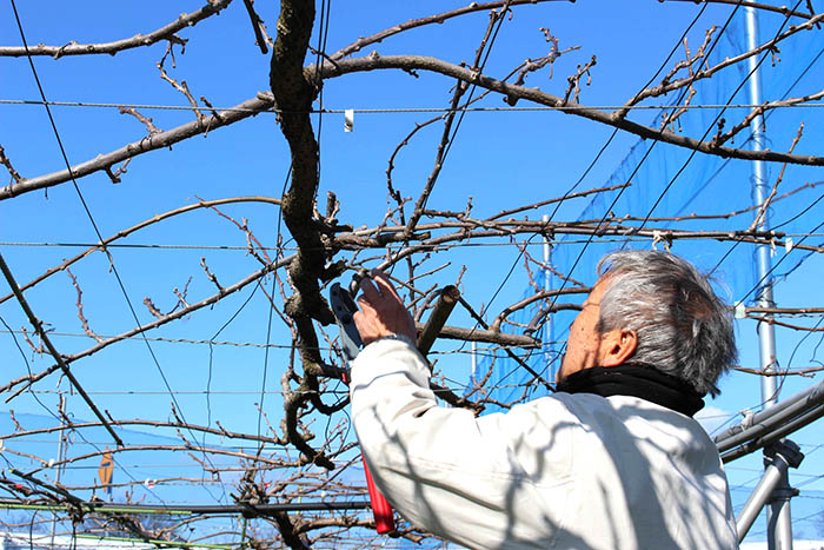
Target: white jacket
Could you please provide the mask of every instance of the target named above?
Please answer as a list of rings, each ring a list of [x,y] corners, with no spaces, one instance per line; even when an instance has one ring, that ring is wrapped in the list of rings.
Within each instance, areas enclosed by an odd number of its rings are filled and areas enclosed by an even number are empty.
[[[685,548],[704,550],[738,548],[726,477],[714,444],[696,420],[635,397],[560,393],[511,408],[509,412],[476,417],[468,410],[439,407],[428,385],[430,372],[415,348],[403,339],[383,339],[366,346],[353,364],[350,386],[354,425],[375,482],[393,506],[412,524],[470,548],[650,549]]]

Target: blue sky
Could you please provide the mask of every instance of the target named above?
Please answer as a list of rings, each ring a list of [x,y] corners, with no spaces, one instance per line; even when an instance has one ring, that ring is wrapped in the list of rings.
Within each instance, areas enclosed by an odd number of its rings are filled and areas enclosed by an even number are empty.
[[[654,215],[729,212],[752,204],[748,163],[699,158],[687,162],[687,152],[659,144],[648,162],[639,158],[649,145],[620,132],[595,164],[593,160],[613,130],[557,111],[469,112],[462,124],[429,205],[432,209],[462,210],[471,195],[476,218],[563,194],[585,173],[580,191],[623,180],[642,162],[630,189],[615,206],[615,214],[645,215],[666,183],[676,178]],[[250,286],[216,305],[148,335],[162,341],[126,341],[76,363],[75,373],[100,406],[120,418],[168,416],[171,387],[188,421],[205,424],[216,421],[239,431],[256,431],[261,421],[256,404],[266,377],[265,409],[276,425],[280,411],[280,382],[289,349],[261,347],[266,341],[286,347],[291,337],[278,322],[267,335],[267,302]],[[563,96],[568,74],[597,54],[591,85],[582,89],[581,103],[604,106],[623,104],[654,74],[701,8],[690,2],[648,2],[614,5],[557,2],[521,7],[501,28],[485,72],[500,76],[525,59],[549,53],[541,26],[550,29],[566,52],[552,69],[531,75],[526,83]],[[288,169],[287,149],[272,114],[261,115],[134,159],[117,185],[102,173],[79,179],[79,190],[104,237],[158,214],[199,200],[246,195],[280,196]],[[326,191],[335,191],[341,202],[340,221],[359,227],[379,224],[388,206],[385,178],[388,157],[416,124],[437,115],[401,110],[446,107],[453,82],[441,76],[386,71],[345,76],[325,83],[322,105],[331,112],[313,120],[321,129],[321,211]],[[52,106],[55,121],[70,162],[77,164],[141,139],[146,131],[140,122],[105,105],[136,105],[164,131],[190,120],[192,113],[157,106],[187,106],[185,98],[159,77],[157,66],[166,44],[109,55],[33,59],[48,100],[86,103],[85,107]],[[119,275],[142,323],[152,318],[141,303],[147,295],[163,311],[177,303],[172,289],[187,287],[192,302],[214,292],[199,265],[203,257],[220,281],[228,285],[257,269],[257,262],[244,253],[245,235],[214,212],[196,211],[152,227],[123,241],[134,248],[112,248]],[[268,58],[256,48],[243,5],[238,0],[221,14],[181,33],[189,42],[165,68],[217,108],[235,105],[268,88]],[[66,184],[0,202],[0,238],[3,255],[21,284],[84,248],[75,244],[96,242],[95,232],[73,186]],[[29,44],[108,41],[147,32],[201,6],[198,2],[59,3],[27,1],[17,5]],[[30,178],[65,168],[43,106],[13,102],[40,99],[26,58],[0,57],[0,143],[20,174]],[[463,296],[478,309],[501,289],[491,309],[518,300],[528,283],[514,246],[465,246],[432,256],[428,268],[444,266],[428,284],[453,283],[464,265]],[[485,12],[391,38],[361,53],[436,55],[452,62],[470,61],[487,22]],[[104,336],[120,333],[135,326],[129,308],[104,256],[97,252],[71,269],[81,285],[84,311],[92,328]],[[327,47],[331,52],[359,37],[431,12],[433,6],[405,2],[332,3]],[[795,45],[785,44],[774,67],[769,59],[763,64],[764,98],[821,91],[820,33],[807,32]],[[67,274],[59,273],[25,295],[36,313],[54,329],[53,341],[63,354],[76,353],[94,343],[82,334],[75,304],[78,296]],[[820,307],[821,258],[793,251],[776,272],[787,275],[776,288],[777,303],[787,307]],[[407,196],[416,197],[430,171],[441,126],[435,125],[420,132],[397,156],[394,183]],[[797,241],[815,229],[807,244],[821,244],[821,187],[812,187],[776,204],[769,214]],[[819,108],[784,109],[768,121],[769,147],[786,151],[802,119],[807,123],[796,153],[822,156]],[[735,373],[722,382],[722,396],[709,405],[713,423],[737,422],[740,411],[759,408],[758,377]],[[751,245],[741,246],[716,271],[719,291],[731,302],[743,299],[754,284]],[[820,335],[778,328],[779,364],[797,368],[821,365]],[[276,206],[249,203],[220,208],[238,220],[244,217],[263,244],[274,245],[279,216]],[[25,361],[4,326],[0,336],[4,380],[50,366],[51,360],[31,352],[17,335]],[[808,490],[823,491],[820,433],[814,426],[796,437],[810,455],[798,476]],[[733,68],[699,89],[701,104],[748,103],[745,95],[731,96],[743,76]],[[730,250],[730,242],[678,243],[672,249],[709,270]],[[688,35],[693,52],[711,25],[723,25],[735,8],[710,4]],[[577,199],[559,208],[557,220],[603,215],[613,195],[597,200]],[[741,365],[758,366],[754,321],[737,324]],[[821,169],[788,167],[779,193],[821,181]],[[591,284],[598,256],[622,243],[592,245],[572,277]],[[761,458],[751,457],[728,466],[731,484],[751,486]],[[438,360],[451,381],[467,380],[469,355],[447,353]],[[693,110],[683,117],[683,132],[699,138],[718,112]],[[741,48],[743,13],[734,14],[715,55]],[[9,8],[0,17],[0,45],[20,45],[20,36]],[[0,315],[15,331],[26,324],[16,302],[0,303]],[[45,414],[32,395],[26,393],[0,409]],[[700,226],[726,230],[747,228],[752,213]],[[782,395],[790,395],[821,378],[792,376],[783,381]],[[568,266],[582,247],[570,243],[557,247],[558,267]],[[762,37],[774,33],[783,20],[775,14],[761,15]],[[276,4],[256,3],[270,30],[275,29]],[[68,390],[54,374],[35,386],[41,391]],[[80,399],[71,395],[68,407],[78,419],[91,416]],[[354,133],[343,133],[343,109],[356,109]],[[632,120],[650,122],[658,110],[633,111]],[[731,108],[725,115],[730,125],[746,112]],[[210,339],[249,345],[207,345],[197,342]],[[505,107],[494,95],[480,105]],[[768,179],[774,181],[782,167],[771,164]],[[37,396],[53,409],[54,393]],[[469,325],[468,317],[456,312],[455,324]],[[648,103],[657,106],[675,99],[672,95]],[[528,250],[540,259],[539,239]],[[815,525],[808,521],[803,532],[814,535]],[[785,250],[777,248],[773,261],[782,260]],[[455,344],[443,343],[441,351],[455,351]],[[559,314],[556,327],[570,322]]]

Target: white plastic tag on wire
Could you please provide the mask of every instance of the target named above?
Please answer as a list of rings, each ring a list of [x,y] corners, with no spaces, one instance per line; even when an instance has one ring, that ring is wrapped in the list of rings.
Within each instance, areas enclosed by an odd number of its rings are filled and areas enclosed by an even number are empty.
[[[348,133],[353,131],[354,125],[354,109],[346,109],[344,112],[344,132]]]

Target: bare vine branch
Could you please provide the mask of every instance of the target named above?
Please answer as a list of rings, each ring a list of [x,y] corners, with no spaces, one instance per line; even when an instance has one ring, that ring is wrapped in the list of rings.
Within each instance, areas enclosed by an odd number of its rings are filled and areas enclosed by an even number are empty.
[[[221,12],[230,4],[232,0],[208,0],[204,6],[197,11],[179,16],[177,20],[147,34],[138,34],[130,38],[105,43],[91,44],[80,44],[73,41],[61,46],[49,46],[42,44],[31,46],[27,50],[22,47],[0,47],[0,57],[20,57],[28,55],[37,56],[50,56],[56,59],[66,56],[105,54],[113,55],[122,51],[135,48],[149,46],[158,42],[174,39],[181,40],[175,33],[186,28],[191,27],[208,18]]]

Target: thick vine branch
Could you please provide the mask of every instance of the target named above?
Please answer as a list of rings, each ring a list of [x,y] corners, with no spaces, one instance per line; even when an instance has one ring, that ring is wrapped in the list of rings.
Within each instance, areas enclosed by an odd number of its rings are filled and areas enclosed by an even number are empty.
[[[368,46],[381,42],[387,38],[412,29],[434,24],[441,24],[450,19],[477,12],[486,11],[502,8],[504,6],[532,5],[549,2],[574,2],[574,0],[500,0],[500,1],[481,3],[473,2],[464,7],[437,14],[399,23],[379,32],[366,37],[362,37],[329,56],[330,59],[336,61],[355,53]]]
[[[563,98],[550,94],[539,89],[518,86],[487,76],[475,73],[463,67],[429,56],[408,55],[390,56],[372,55],[365,57],[342,60],[335,64],[323,63],[319,72],[322,78],[333,78],[352,73],[388,69],[429,71],[476,84],[481,87],[497,92],[509,98],[515,98],[554,108],[562,108],[563,113],[578,116],[626,131],[645,139],[653,139],[700,152],[722,157],[818,166],[824,166],[824,157],[820,156],[787,154],[768,150],[758,151],[717,146],[709,142],[687,137],[665,129],[657,129],[616,116],[605,111],[581,105],[566,105]]]
[[[776,6],[763,3],[743,0],[662,0],[660,1],[679,2],[688,2],[694,4],[699,4],[703,3],[708,4],[712,3],[717,4],[724,4],[736,6],[752,7],[759,10],[781,14],[785,16],[790,16],[809,19],[816,15],[813,13],[809,13],[794,11],[785,6]]]
[[[322,63],[319,71],[313,64],[306,68],[301,79],[312,95],[315,88],[309,85],[303,75],[307,75],[314,81],[342,76],[351,73],[382,69],[427,70],[469,82],[504,95],[510,100],[525,100],[550,107],[563,108],[564,113],[582,117],[627,131],[646,139],[655,139],[704,153],[723,157],[814,165],[824,165],[824,157],[731,148],[682,136],[675,132],[650,127],[627,120],[624,111],[611,113],[579,105],[564,105],[563,98],[542,91],[536,88],[525,88],[486,76],[436,58],[412,55],[384,57],[375,54],[365,58],[343,59],[349,54],[406,28],[414,28],[415,24],[408,27],[398,26],[359,41],[335,54]],[[149,136],[118,149],[72,167],[72,173],[78,178],[100,171],[110,171],[113,165],[149,151],[167,147],[193,136],[232,124],[273,108],[272,98],[267,94],[261,94],[234,107],[172,129]],[[644,97],[670,91],[700,78],[707,78],[718,71],[769,48],[774,48],[777,43],[802,30],[807,30],[824,20],[824,15],[817,14],[801,25],[792,27],[780,36],[760,46],[754,50],[726,60],[691,77],[668,83],[665,87],[660,87],[640,92]],[[21,180],[0,188],[0,200],[70,181],[68,169],[53,173]],[[280,110],[290,106],[304,113],[307,125],[311,103],[301,102],[289,97],[291,88],[283,81],[284,102],[279,102]],[[779,107],[799,104],[821,95],[817,93],[808,96],[766,103],[758,108],[764,111]],[[426,18],[420,25],[437,23],[447,18],[478,9],[478,6]],[[295,140],[300,134],[295,126],[290,132]],[[505,2],[494,2],[483,6],[500,6]],[[307,141],[304,146],[310,154],[311,143]],[[637,95],[631,102],[641,101]],[[271,83],[280,82],[280,76]],[[524,2],[511,2],[515,5]]]
[[[275,263],[264,267],[232,285],[225,287],[222,291],[194,304],[190,304],[162,318],[134,328],[118,335],[107,339],[88,349],[68,356],[62,356],[62,362],[67,365],[82,358],[87,357],[115,343],[128,339],[186,316],[198,310],[216,303],[231,294],[258,280],[271,272],[292,262],[295,256],[289,256]],[[56,364],[35,374],[27,375],[9,382],[0,388],[0,393],[7,391],[21,384],[25,385],[5,400],[8,402],[32,384],[61,368],[60,364]]]
[[[249,196],[210,200],[201,200],[196,203],[161,213],[128,228],[119,231],[115,234],[106,238],[98,245],[90,247],[69,259],[65,260],[59,265],[51,268],[39,276],[20,286],[21,291],[25,291],[46,279],[52,275],[67,268],[96,251],[101,250],[106,246],[135,232],[172,217],[202,208],[213,208],[218,205],[247,202],[258,202],[279,205],[281,200],[268,197],[256,196]],[[0,297],[0,305],[14,296],[12,292]]]
[[[108,153],[99,155],[93,159],[72,166],[70,175],[69,170],[62,170],[46,175],[22,179],[18,182],[0,188],[0,201],[29,192],[50,187],[70,181],[72,173],[77,180],[96,172],[111,170],[112,166],[150,151],[166,148],[199,134],[227,126],[271,109],[273,105],[271,97],[266,94],[262,95],[245,101],[229,109],[204,117],[203,121],[195,120],[169,130],[150,135]]]
[[[232,0],[208,0],[205,6],[194,12],[180,15],[177,20],[147,34],[138,34],[132,37],[105,43],[89,44],[81,44],[73,41],[61,46],[52,46],[41,44],[30,46],[27,51],[24,47],[0,47],[0,57],[20,57],[28,55],[37,56],[51,56],[56,59],[66,56],[100,54],[107,54],[114,55],[119,52],[130,49],[152,45],[160,41],[173,39],[176,32],[195,25],[201,21],[219,13],[229,5]]]
[[[682,78],[670,81],[666,80],[657,86],[643,90],[636,95],[627,105],[633,105],[648,97],[657,97],[687,86],[691,86],[697,81],[710,78],[719,71],[723,69],[739,63],[762,52],[775,51],[779,43],[799,32],[812,30],[824,21],[824,14],[819,14],[812,17],[807,21],[799,25],[791,25],[789,29],[753,49],[732,57],[727,58],[711,67],[701,69]]]
[[[102,414],[95,403],[81,385],[69,368],[68,364],[52,343],[43,327],[42,321],[35,315],[17,284],[8,266],[0,254],[0,270],[14,294],[32,326],[34,327],[43,343],[56,362],[54,369],[61,369],[93,413],[101,422],[118,446],[122,446],[123,442],[119,436],[113,429],[106,418]]]
[[[159,450],[178,452],[187,452],[208,453],[216,455],[233,457],[248,460],[256,460],[271,466],[285,466],[290,462],[279,459],[267,458],[259,455],[255,455],[240,451],[234,451],[217,447],[207,447],[188,443],[180,445],[131,445],[119,447],[115,449],[99,449],[51,463],[44,461],[41,466],[33,469],[26,474],[33,475],[52,467],[68,465],[101,456],[107,453],[119,453],[140,451]]]
[[[285,445],[286,443],[267,435],[261,435],[227,430],[218,421],[217,428],[213,427],[175,421],[167,421],[139,419],[131,420],[109,420],[108,424],[121,427],[128,426],[142,426],[173,429],[183,429],[210,434],[230,439],[236,439],[257,442],[264,442],[277,445]],[[59,432],[66,429],[66,426],[54,426],[50,427],[18,431],[0,435],[5,441],[39,435]],[[76,422],[71,425],[72,429],[79,430],[90,428],[103,427],[101,422]]]

